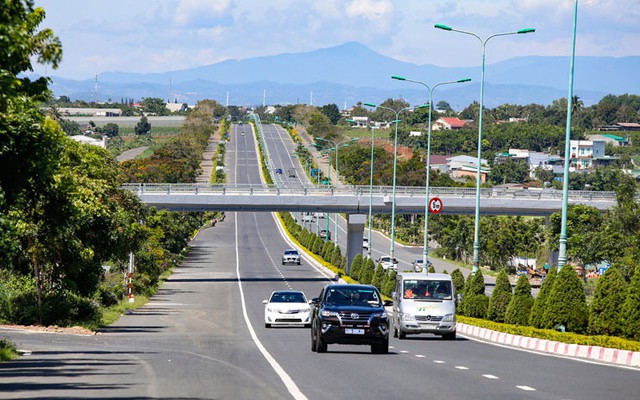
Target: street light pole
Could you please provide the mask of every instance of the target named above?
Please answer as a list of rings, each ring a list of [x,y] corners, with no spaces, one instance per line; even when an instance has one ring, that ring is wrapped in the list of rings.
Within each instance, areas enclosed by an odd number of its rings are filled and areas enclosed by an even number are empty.
[[[354,138],[349,140],[338,142],[319,137],[313,137],[317,140],[321,140],[334,145],[335,147],[329,150],[335,149],[335,162],[336,186],[340,185],[339,184],[338,161],[338,152],[341,145],[345,147],[349,145],[352,142],[356,141],[358,139]],[[334,242],[338,245],[338,220],[339,216],[337,212],[335,216],[334,231]],[[327,235],[329,231],[329,219],[327,215]],[[330,171],[331,163],[330,160],[328,165],[329,175],[330,180]]]
[[[376,105],[372,103],[364,103],[365,106],[384,109],[388,110],[394,113],[397,118],[391,122],[395,122],[394,149],[393,176],[392,191],[392,206],[391,225],[390,248],[389,255],[392,263],[395,257],[394,253],[395,231],[395,208],[396,186],[397,164],[397,147],[398,131],[399,115],[401,112],[414,108],[412,107],[404,107],[397,111],[388,107]],[[422,105],[417,108],[424,108],[428,105]]]
[[[561,270],[566,263],[567,257],[567,222],[568,200],[569,163],[570,159],[570,150],[571,128],[572,110],[574,75],[574,68],[577,25],[578,0],[575,0],[573,24],[572,51],[570,65],[570,70],[569,89],[567,105],[567,117],[565,139],[565,159],[563,181],[563,201],[562,206],[561,229],[559,241],[559,247],[558,270]]]
[[[444,85],[468,82],[472,80],[470,78],[466,78],[455,81],[440,82],[431,87],[424,82],[410,79],[400,76],[392,76],[392,79],[420,84],[426,87],[429,93],[428,129],[426,163],[426,177],[425,200],[424,234],[423,253],[423,267],[428,266],[428,226],[429,208],[428,210],[430,183],[430,153],[431,131],[432,121],[433,99],[433,91],[436,87]]]
[[[480,246],[479,239],[480,199],[481,177],[482,136],[483,105],[484,95],[484,79],[485,71],[486,45],[488,41],[494,37],[530,33],[535,32],[534,28],[525,28],[517,31],[493,34],[483,40],[476,33],[455,29],[449,26],[442,24],[435,24],[435,28],[444,30],[457,32],[475,37],[480,41],[482,48],[482,62],[480,88],[480,105],[479,110],[477,156],[477,169],[476,190],[475,213],[474,238],[473,251],[473,264],[472,273],[478,272],[479,264],[479,250]]]
[[[375,143],[374,130],[375,128],[373,124],[369,123],[371,130],[371,148],[370,167],[369,204],[368,217],[369,221],[368,228],[368,241],[367,256],[371,259],[372,243],[372,196],[373,180],[374,144]],[[354,120],[346,119],[347,122],[357,122]]]

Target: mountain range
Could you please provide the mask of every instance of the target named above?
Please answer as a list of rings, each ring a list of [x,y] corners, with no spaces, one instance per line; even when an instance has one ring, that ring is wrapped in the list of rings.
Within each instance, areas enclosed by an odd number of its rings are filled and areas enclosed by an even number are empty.
[[[246,105],[311,103],[315,105],[333,104],[350,107],[358,102],[381,102],[388,98],[403,98],[411,104],[420,104],[428,101],[428,93],[423,86],[390,79],[394,74],[431,84],[471,77],[473,82],[442,87],[434,91],[434,102],[445,100],[456,110],[460,110],[479,98],[480,65],[471,67],[441,67],[433,64],[417,65],[384,56],[359,43],[350,42],[337,46],[299,53],[285,53],[277,55],[225,61],[195,68],[158,73],[106,72],[97,75],[97,92],[95,80],[74,80],[53,76],[51,88],[56,96],[65,95],[74,100],[119,101],[123,99],[153,97],[162,98],[168,101],[193,104],[202,99],[213,99],[223,104]],[[484,106],[493,107],[503,104],[547,104],[568,94],[570,58],[564,57],[527,56],[514,58],[492,64],[486,64]],[[574,92],[587,106],[596,103],[607,94],[640,94],[640,80],[636,78],[640,67],[640,56],[623,57],[575,57]]]

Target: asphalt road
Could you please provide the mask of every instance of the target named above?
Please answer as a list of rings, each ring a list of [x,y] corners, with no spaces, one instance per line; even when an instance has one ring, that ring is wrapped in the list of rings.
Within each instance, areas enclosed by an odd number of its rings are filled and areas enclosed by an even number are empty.
[[[300,266],[280,266],[281,251],[291,245],[280,235],[272,213],[229,213],[225,221],[202,231],[191,244],[189,256],[146,306],[124,317],[96,337],[0,330],[0,336],[8,336],[21,348],[33,352],[15,361],[0,364],[0,399],[98,398],[177,399],[392,399],[400,398],[499,399],[633,399],[640,390],[639,370],[587,363],[496,346],[459,337],[456,341],[445,341],[433,336],[411,336],[404,340],[391,338],[389,355],[372,355],[368,346],[330,345],[326,354],[311,353],[309,328],[264,328],[262,301],[274,290],[288,288],[301,290],[313,298],[327,281],[326,273],[315,268],[306,257]],[[250,135],[236,135],[226,148],[230,179],[248,183],[258,179],[257,160]]]

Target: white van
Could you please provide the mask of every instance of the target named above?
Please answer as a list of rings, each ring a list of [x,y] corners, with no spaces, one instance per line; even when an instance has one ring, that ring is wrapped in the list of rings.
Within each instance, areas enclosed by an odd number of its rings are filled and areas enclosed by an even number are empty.
[[[455,340],[456,334],[455,299],[454,286],[450,275],[435,273],[398,273],[395,289],[393,293],[393,306],[392,321],[394,337],[404,339],[407,334],[414,334],[429,333],[442,336],[445,340]]]

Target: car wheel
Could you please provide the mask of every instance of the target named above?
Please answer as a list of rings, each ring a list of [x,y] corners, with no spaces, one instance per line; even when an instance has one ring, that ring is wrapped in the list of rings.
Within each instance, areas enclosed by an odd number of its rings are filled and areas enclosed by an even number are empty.
[[[453,333],[448,333],[443,335],[442,338],[445,340],[455,340],[456,338],[456,332],[451,332]]]
[[[299,261],[298,260],[297,265],[301,265],[301,262]]]
[[[402,340],[406,339],[406,333],[401,330],[402,329],[398,329],[398,337],[401,341]]]
[[[311,350],[312,352],[316,352],[316,339],[314,333],[315,330],[313,329],[311,329]]]
[[[271,324],[267,323],[265,323],[265,328],[271,328]]]
[[[387,339],[382,343],[372,344],[371,347],[371,352],[375,354],[387,354],[389,348],[388,339]]]
[[[285,265],[285,261],[282,261],[282,265]]]
[[[394,338],[398,338],[398,329],[395,323],[394,322],[393,332],[393,336]]]
[[[319,353],[326,353],[327,351],[327,344],[322,338],[320,333],[316,331],[316,351]]]

